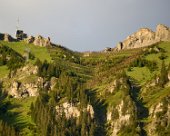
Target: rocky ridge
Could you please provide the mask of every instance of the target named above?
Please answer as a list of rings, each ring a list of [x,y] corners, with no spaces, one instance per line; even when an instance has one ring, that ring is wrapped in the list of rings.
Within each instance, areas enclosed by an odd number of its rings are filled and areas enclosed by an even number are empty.
[[[150,29],[146,28],[141,28],[140,30],[129,36],[122,42],[118,43],[115,49],[117,51],[119,51],[123,49],[130,49],[144,47],[155,44],[156,43],[163,41],[170,41],[170,28],[164,25],[160,24],[159,24],[156,29],[156,32],[154,32]]]
[[[51,42],[49,37],[47,38],[45,38],[40,35],[39,35],[35,37],[31,36],[27,37],[29,38],[24,39],[25,42],[29,44],[33,44],[37,46],[48,47],[46,46],[51,46]]]
[[[49,37],[47,38],[42,37],[44,36],[39,35],[35,37],[31,36],[28,37],[23,40],[25,42],[28,44],[33,44],[37,46],[48,47],[46,46],[51,46],[52,44]],[[11,42],[16,41],[18,40],[14,38],[10,35],[6,33],[0,33],[0,40],[2,41]]]

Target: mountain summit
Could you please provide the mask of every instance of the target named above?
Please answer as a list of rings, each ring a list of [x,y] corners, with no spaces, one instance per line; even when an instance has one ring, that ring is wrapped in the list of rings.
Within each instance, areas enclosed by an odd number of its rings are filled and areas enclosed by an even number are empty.
[[[118,43],[117,47],[116,45],[116,50],[129,49],[138,48],[147,46],[157,43],[161,41],[170,41],[170,28],[164,25],[160,24],[158,26],[157,24],[156,32],[154,32],[150,29],[146,28],[142,28],[138,31],[133,34],[129,36],[122,42]]]

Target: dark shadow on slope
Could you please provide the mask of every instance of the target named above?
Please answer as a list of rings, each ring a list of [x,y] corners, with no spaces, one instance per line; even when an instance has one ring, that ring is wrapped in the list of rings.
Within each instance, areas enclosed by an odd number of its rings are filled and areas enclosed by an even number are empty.
[[[130,95],[132,99],[135,103],[137,109],[137,113],[138,125],[141,129],[141,131],[140,136],[147,136],[147,134],[145,130],[144,129],[145,124],[144,123],[142,120],[148,118],[149,114],[148,108],[144,106],[144,103],[143,103],[141,98],[139,98],[139,94],[141,89],[141,87],[132,79],[129,80],[130,90]]]
[[[29,123],[22,118],[21,112],[16,112],[18,111],[13,112],[12,110],[21,106],[22,105],[17,104],[13,105],[15,104],[11,104],[9,105],[5,105],[6,110],[4,110],[3,114],[1,111],[0,116],[0,120],[2,120],[8,124],[12,126],[14,126],[14,128],[18,131],[20,131],[25,128],[31,125],[29,124],[31,123]]]
[[[89,97],[90,104],[93,106],[94,110],[94,115],[97,127],[95,131],[95,136],[105,136],[106,134],[106,113],[107,113],[106,109],[107,105],[104,102],[104,100],[100,100],[100,99],[96,97],[96,90],[87,90],[87,93]]]

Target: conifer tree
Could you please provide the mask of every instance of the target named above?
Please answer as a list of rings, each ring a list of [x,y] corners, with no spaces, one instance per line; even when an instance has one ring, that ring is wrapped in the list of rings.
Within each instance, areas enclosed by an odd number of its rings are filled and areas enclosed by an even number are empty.
[[[167,83],[168,79],[168,75],[167,70],[165,64],[165,63],[166,62],[162,61],[161,72],[160,73],[159,86],[161,87],[165,87],[163,86]]]

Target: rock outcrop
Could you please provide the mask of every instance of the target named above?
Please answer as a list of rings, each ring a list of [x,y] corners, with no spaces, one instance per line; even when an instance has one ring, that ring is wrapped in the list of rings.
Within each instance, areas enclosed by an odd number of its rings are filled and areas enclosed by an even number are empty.
[[[164,25],[160,24],[159,24],[156,29],[156,40],[161,41],[170,41],[170,28]]]
[[[28,75],[26,76],[32,75],[36,75],[38,72],[38,67],[36,66],[31,65],[27,65],[23,67],[19,69],[18,68],[16,75],[20,76],[21,78],[22,74],[20,73],[23,73],[23,76]]]
[[[170,124],[169,121],[170,123],[170,96],[168,96],[164,98],[158,103],[157,103],[149,108],[149,118],[150,122],[147,124],[146,129],[148,136],[154,136],[152,135],[157,136],[166,135],[166,130],[167,132]]]
[[[79,106],[73,105],[70,103],[66,102],[61,105],[59,106],[56,106],[56,111],[57,115],[63,116],[62,115],[64,114],[67,119],[72,118],[70,117],[78,118],[80,117],[81,110],[82,110],[85,111],[86,111],[90,114],[91,118],[94,118],[94,111],[92,106],[91,105],[87,105],[87,108],[82,109],[80,110],[78,107]]]
[[[11,86],[8,92],[9,92],[10,95],[15,98],[20,98],[32,96],[37,96],[39,94],[38,91],[38,83],[34,84],[35,83],[23,83],[16,81],[14,81]]]
[[[15,98],[18,98],[19,96],[18,87],[19,89],[19,83],[16,81],[15,80],[11,86],[9,93],[11,95]]]
[[[51,42],[49,37],[47,38],[45,38],[40,35],[39,35],[35,37],[31,36],[30,36],[24,40],[29,44],[31,43],[37,46],[48,47],[46,46],[51,46]]]
[[[44,36],[39,35],[35,37],[31,36],[27,37],[26,35],[24,38],[21,39],[24,41],[28,44],[35,44],[33,45],[44,47],[51,46],[52,44],[49,37],[47,38],[42,37]],[[6,33],[5,34],[1,33],[0,34],[0,40],[3,41],[11,42],[16,41],[22,41],[14,38],[10,35]]]
[[[15,41],[15,39],[10,35],[6,33],[4,34],[0,33],[0,40],[1,40],[9,42]]]
[[[140,29],[140,30],[133,34],[129,36],[122,42],[118,43],[118,44],[115,49],[115,50],[119,51],[123,49],[130,49],[143,47],[151,45],[161,41],[170,41],[170,28],[161,24],[159,24],[156,29],[156,32],[153,32],[151,29],[145,28]]]
[[[50,38],[49,37],[47,38],[43,38],[43,37],[39,35],[40,36],[35,37],[35,39],[33,43],[35,44],[33,45],[46,46],[50,46],[51,42],[50,44]]]
[[[114,80],[113,83],[112,83],[107,87],[106,92],[111,94],[114,93],[114,92],[118,87],[120,83],[119,80]]]
[[[129,97],[129,99],[130,101],[127,101],[126,104],[124,100],[123,100],[115,107],[110,107],[108,111],[107,112],[107,121],[109,124],[110,131],[109,135],[112,136],[117,136],[119,132],[120,130],[121,132],[121,129],[126,127],[131,126],[131,125],[133,121],[132,121],[134,117],[134,109],[133,105],[130,99]],[[128,107],[130,108],[127,108]]]

